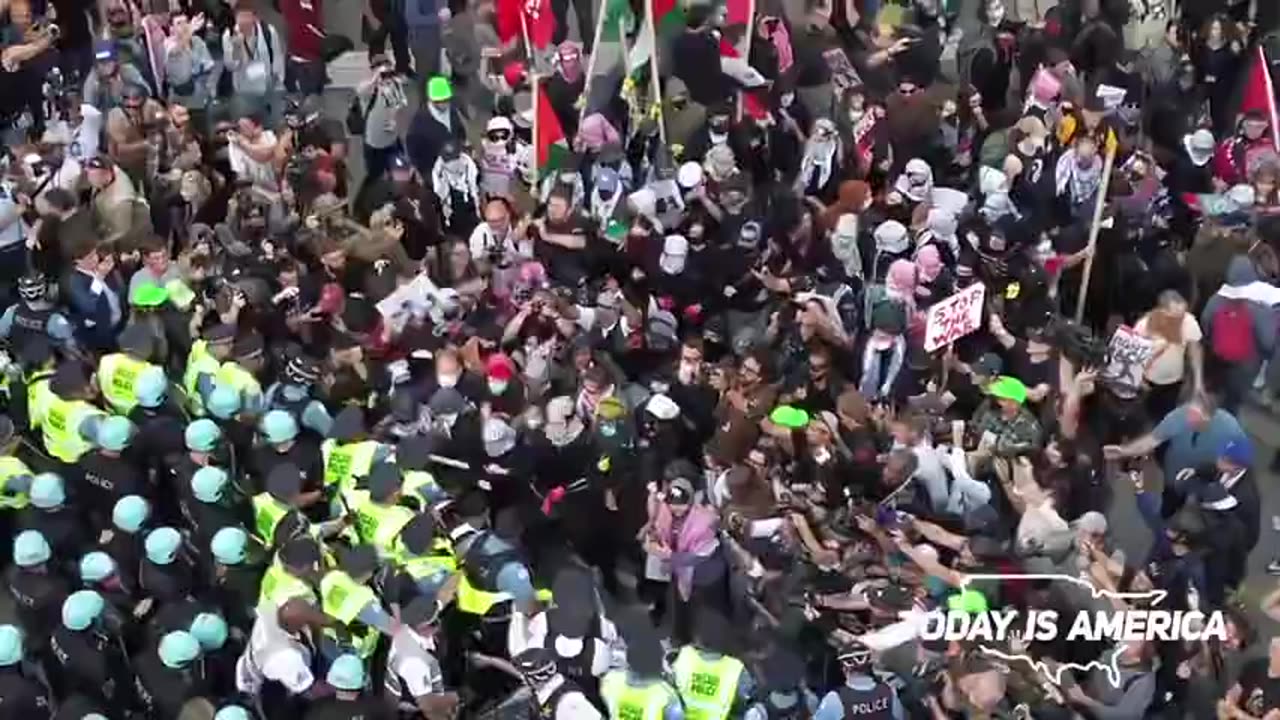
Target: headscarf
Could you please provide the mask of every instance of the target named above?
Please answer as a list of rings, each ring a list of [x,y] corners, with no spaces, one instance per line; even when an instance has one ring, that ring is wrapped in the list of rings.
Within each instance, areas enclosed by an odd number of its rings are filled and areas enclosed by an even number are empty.
[[[941,274],[943,267],[940,253],[936,245],[930,244],[920,248],[915,259],[915,264],[919,281],[926,283],[932,282]],[[891,267],[890,272],[892,277],[893,268]]]
[[[895,180],[894,189],[912,202],[926,202],[932,192],[934,180],[932,169],[927,162],[917,157],[907,162],[902,174]]]
[[[857,216],[853,214],[843,214],[839,219],[831,235],[831,246],[833,255],[843,266],[847,275],[855,278],[862,279],[864,275],[864,267],[860,253],[859,230],[859,225]]]
[[[820,118],[815,123],[813,132],[806,142],[800,170],[796,180],[796,186],[803,191],[816,179],[817,187],[824,187],[841,161],[840,141],[833,122],[826,118]]]
[[[885,284],[886,292],[890,298],[911,304],[914,297],[917,280],[916,268],[915,264],[908,260],[897,260],[891,264],[886,275]]]
[[[959,250],[959,241],[957,233],[958,223],[955,214],[946,209],[937,207],[929,209],[925,222],[928,235],[934,240],[945,244],[950,249],[953,256],[958,256]]]
[[[593,113],[583,119],[574,143],[578,152],[598,152],[605,146],[611,144],[621,144],[619,133],[602,113]]]

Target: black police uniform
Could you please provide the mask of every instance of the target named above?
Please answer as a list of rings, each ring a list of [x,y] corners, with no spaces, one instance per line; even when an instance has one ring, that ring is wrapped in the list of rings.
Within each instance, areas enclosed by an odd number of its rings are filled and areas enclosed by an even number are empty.
[[[98,452],[92,452],[82,457],[80,463],[86,481],[77,497],[77,504],[87,509],[96,531],[109,526],[111,511],[116,501],[128,495],[146,496],[150,494],[145,478],[139,467],[123,457],[110,457]]]
[[[47,690],[38,683],[24,676],[17,666],[0,668],[0,717],[28,720],[35,720],[50,717],[51,705]]]
[[[16,304],[9,336],[11,347],[20,348],[27,343],[37,339],[48,340],[48,325],[50,318],[56,313],[53,305],[43,309],[36,309],[24,301]]]
[[[227,566],[213,576],[210,583],[219,606],[225,613],[228,624],[241,629],[246,634],[250,632],[256,617],[255,609],[259,600],[261,578],[265,570],[262,566],[243,565]]]
[[[82,720],[85,716],[95,713],[106,716],[104,706],[82,695],[74,695],[59,703],[57,713],[53,716],[53,720]]]
[[[208,695],[209,690],[202,662],[198,660],[187,668],[175,669],[164,665],[156,651],[151,650],[135,660],[135,691],[147,718],[154,720],[169,720],[179,717],[183,706],[191,699]]]
[[[838,689],[837,693],[841,700],[846,718],[874,720],[893,720],[893,689],[883,682],[877,682],[874,688],[866,690],[857,690],[845,685]]]
[[[180,508],[187,525],[192,532],[191,542],[201,555],[207,555],[213,536],[221,529],[227,527],[244,527],[244,522],[247,518],[225,502],[207,503],[188,496],[181,501]]]
[[[146,468],[162,469],[165,459],[182,453],[185,449],[185,416],[171,399],[167,399],[159,408],[145,408],[138,405],[129,412],[128,418],[138,429],[138,433],[126,456]]]
[[[47,670],[56,697],[66,697],[73,694],[80,694],[106,707],[119,708],[132,703],[132,678],[128,674],[126,661],[109,636],[99,630],[73,631],[61,626],[53,633],[50,642],[49,654],[52,659]]]
[[[61,607],[72,590],[62,577],[52,573],[38,572],[11,565],[5,572],[6,588],[15,602],[15,613],[29,644],[42,644],[52,630],[61,623]]]
[[[159,565],[146,558],[141,560],[139,582],[143,591],[160,603],[169,603],[181,601],[187,598],[193,589],[193,571],[180,555],[167,565]]]
[[[35,530],[43,534],[51,549],[53,558],[60,562],[74,562],[89,548],[89,540],[83,519],[73,507],[69,497],[68,502],[58,509],[45,510],[29,506],[19,512],[17,525],[20,532],[26,530]]]

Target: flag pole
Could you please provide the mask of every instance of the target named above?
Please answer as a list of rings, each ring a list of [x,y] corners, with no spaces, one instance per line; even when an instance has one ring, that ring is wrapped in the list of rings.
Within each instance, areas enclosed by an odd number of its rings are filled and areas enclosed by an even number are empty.
[[[530,74],[533,110],[532,133],[533,152],[532,163],[534,172],[531,187],[531,193],[535,199],[539,196],[539,188],[541,184],[541,174],[539,164],[539,134],[540,82],[539,75],[535,68]]]
[[[744,41],[742,48],[743,60],[749,64],[749,57],[752,46],[754,31],[756,8],[756,0],[749,0],[748,5],[748,12]],[[746,90],[739,90],[737,98],[737,108],[736,119],[740,122],[743,117],[745,109],[745,96]]]
[[[607,0],[600,6],[600,15],[595,28],[592,49],[588,62],[581,99],[582,105],[579,111],[578,123],[581,125],[587,113],[590,103],[590,92],[595,73],[597,57],[600,51],[600,46],[603,34],[603,30],[609,4]],[[621,22],[619,22],[620,29],[621,31]]]
[[[538,59],[535,54],[535,49],[531,42],[531,39],[525,7],[522,2],[519,15],[520,19],[522,37],[524,44],[527,59],[531,68],[537,69],[538,65]]]
[[[658,125],[659,137],[662,147],[667,147],[667,141],[665,129],[665,123],[662,112],[662,98],[660,84],[658,60],[659,46],[657,40],[655,17],[653,5],[653,0],[643,0],[645,5],[646,18],[649,29],[652,49],[650,53],[650,66],[652,101],[651,108],[655,109],[657,114],[656,120]]]
[[[1116,153],[1118,142],[1104,142],[1107,147],[1102,176],[1095,205],[1087,247],[1089,251],[1085,258],[1085,264],[1083,269],[1075,314],[1075,323],[1082,323],[1086,303],[1098,237],[1101,227],[1103,213]]]

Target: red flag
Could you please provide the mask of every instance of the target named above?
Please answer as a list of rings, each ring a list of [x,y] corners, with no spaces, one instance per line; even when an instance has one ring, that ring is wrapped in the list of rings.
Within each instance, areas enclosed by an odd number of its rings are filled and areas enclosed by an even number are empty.
[[[565,134],[545,89],[535,84],[536,100],[534,126],[535,167],[539,178],[555,171],[559,168],[568,152]]]
[[[1260,44],[1255,49],[1245,81],[1238,111],[1241,115],[1250,111],[1261,111],[1268,119],[1273,148],[1280,153],[1280,116],[1277,112],[1276,93],[1265,51]]]
[[[535,48],[541,50],[546,49],[551,43],[557,25],[551,7],[550,0],[497,0],[495,11],[495,28],[502,44],[507,45],[527,31],[530,44]],[[522,29],[522,16],[526,27]]]

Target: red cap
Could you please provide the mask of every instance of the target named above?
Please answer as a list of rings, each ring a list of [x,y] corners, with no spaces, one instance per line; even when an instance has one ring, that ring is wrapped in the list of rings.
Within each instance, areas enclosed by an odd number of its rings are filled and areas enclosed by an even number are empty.
[[[486,374],[489,378],[502,381],[508,381],[512,379],[515,370],[513,361],[506,355],[499,352],[488,357],[486,364]]]

